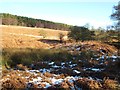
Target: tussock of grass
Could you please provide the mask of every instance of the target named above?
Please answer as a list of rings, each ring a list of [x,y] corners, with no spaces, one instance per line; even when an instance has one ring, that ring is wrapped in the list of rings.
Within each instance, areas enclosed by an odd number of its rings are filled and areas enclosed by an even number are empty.
[[[117,89],[118,87],[118,82],[116,80],[112,80],[108,78],[104,78],[103,83],[103,87],[104,89],[108,89],[112,90],[113,89]]]

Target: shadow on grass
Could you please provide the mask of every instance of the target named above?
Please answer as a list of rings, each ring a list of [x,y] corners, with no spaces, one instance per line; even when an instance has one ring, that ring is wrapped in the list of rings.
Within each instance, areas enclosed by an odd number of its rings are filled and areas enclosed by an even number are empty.
[[[51,44],[56,44],[60,43],[60,40],[56,40],[48,39],[40,39],[37,41],[40,41],[44,43]]]

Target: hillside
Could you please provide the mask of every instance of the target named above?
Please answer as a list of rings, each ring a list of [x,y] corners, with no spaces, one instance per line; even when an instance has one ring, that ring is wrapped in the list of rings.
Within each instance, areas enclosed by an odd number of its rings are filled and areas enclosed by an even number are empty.
[[[16,26],[10,26],[4,25],[0,26],[2,27],[2,47],[5,48],[48,48],[53,47],[48,44],[40,41],[42,39],[46,39],[59,40],[59,34],[62,33],[66,36],[68,32],[69,31],[65,31],[57,30],[57,31],[53,29],[36,28],[27,27],[17,26]]]
[[[0,13],[2,16],[2,24],[5,25],[13,25],[20,26],[33,27],[42,28],[46,28],[58,30],[65,30],[66,31],[71,29],[69,28],[73,26],[61,23],[54,22],[45,20],[32,18],[23,16],[14,15],[7,13]]]
[[[2,29],[2,39],[1,37],[2,43],[2,73],[3,75],[0,81],[2,84],[3,89],[7,90],[11,88],[12,89],[20,88],[29,89],[35,89],[40,88],[38,89],[57,90],[55,89],[61,90],[61,88],[65,90],[97,90],[95,89],[103,90],[107,90],[120,89],[120,83],[119,85],[120,79],[120,58],[117,53],[118,53],[118,49],[113,46],[101,42],[95,41],[90,41],[66,43],[59,43],[59,34],[61,33],[67,37],[68,31],[56,30],[52,29],[38,28],[25,27],[19,26],[1,25]]]

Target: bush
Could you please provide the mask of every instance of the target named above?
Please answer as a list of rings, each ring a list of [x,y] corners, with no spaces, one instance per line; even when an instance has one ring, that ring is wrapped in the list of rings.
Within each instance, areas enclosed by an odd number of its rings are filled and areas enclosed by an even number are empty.
[[[61,43],[63,43],[64,39],[63,41],[63,37],[66,36],[62,33],[59,33],[60,44]]]
[[[79,41],[92,40],[93,40],[94,32],[95,31],[89,31],[88,28],[75,26],[71,28],[71,31],[68,35],[68,37],[76,40],[76,42]]]

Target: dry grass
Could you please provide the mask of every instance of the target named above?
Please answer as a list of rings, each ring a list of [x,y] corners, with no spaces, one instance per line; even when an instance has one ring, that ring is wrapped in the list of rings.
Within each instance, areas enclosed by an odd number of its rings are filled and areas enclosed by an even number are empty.
[[[63,33],[66,36],[68,32],[68,31],[55,30],[51,29],[37,28],[24,27],[18,26],[9,26],[4,25],[0,26],[2,27],[2,39],[1,37],[2,43],[2,47],[5,48],[48,48],[52,47],[50,45],[39,41],[40,38],[42,38],[42,36],[40,37],[42,31],[42,34],[45,34],[45,38],[43,39],[51,39],[58,40],[59,38],[59,33]]]
[[[3,89],[1,90],[14,90],[18,89],[22,88],[22,90],[28,89],[32,90],[34,87],[34,90],[40,89],[39,90],[45,90],[43,89],[41,88],[45,88],[46,84],[43,82],[49,83],[51,86],[45,89],[46,90],[76,90],[80,89],[81,90],[80,88],[82,88],[82,90],[120,90],[119,84],[116,80],[112,80],[108,78],[105,78],[101,81],[85,78],[81,78],[75,79],[73,82],[73,79],[68,79],[69,76],[65,76],[64,74],[57,75],[53,74],[47,72],[43,74],[41,73],[32,73],[24,71],[13,70],[9,71],[7,70],[2,71],[3,74],[2,79],[0,79],[1,83],[2,81],[2,85]],[[52,82],[52,78],[56,78],[59,77],[59,79],[63,79],[63,81],[57,84]],[[37,81],[37,83],[33,83],[35,82],[33,81],[38,79],[37,77],[43,78],[42,79]],[[32,84],[30,85],[28,87],[28,84]],[[32,81],[34,82],[31,82]]]
[[[94,50],[100,51],[100,49],[105,50],[107,52],[112,52],[110,53],[114,52],[118,52],[118,51],[115,46],[112,46],[101,42],[93,41],[87,41],[80,43],[88,46],[92,46],[90,47]]]
[[[116,89],[118,86],[118,82],[116,80],[112,80],[108,78],[104,78],[103,83],[103,88],[106,89],[113,90],[111,89]]]

